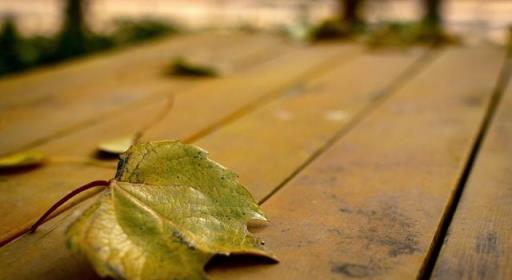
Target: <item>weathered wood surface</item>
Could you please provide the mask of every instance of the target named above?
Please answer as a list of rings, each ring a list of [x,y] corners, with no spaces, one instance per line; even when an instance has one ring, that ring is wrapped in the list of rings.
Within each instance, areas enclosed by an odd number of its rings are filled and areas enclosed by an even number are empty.
[[[194,62],[210,65],[226,72],[225,76],[230,76],[229,71],[241,73],[245,70],[274,57],[272,56],[262,57],[262,53],[280,54],[288,47],[274,38],[210,34],[210,36],[200,35],[184,44],[175,43],[172,38],[148,48],[143,52],[134,53],[129,58],[116,56],[109,58],[101,65],[94,64],[95,68],[87,67],[82,71],[82,64],[65,66],[65,72],[61,71],[54,79],[32,79],[26,82],[18,80],[18,87],[10,87],[0,82],[0,113],[3,124],[0,130],[0,154],[6,154],[45,141],[55,135],[71,129],[76,129],[85,123],[97,122],[109,117],[113,110],[127,107],[161,92],[179,92],[206,82],[204,80],[193,83],[186,79],[167,77],[164,73],[166,68],[175,56],[183,56]],[[40,72],[29,76],[41,76]],[[204,48],[206,44],[211,48]]]
[[[213,265],[210,272],[213,279],[239,278],[250,279],[310,279],[359,278],[412,279],[418,276],[427,257],[445,208],[455,187],[477,135],[503,59],[503,52],[484,48],[447,50],[428,68],[385,102],[381,107],[371,114],[262,205],[271,220],[270,226],[258,233],[276,253],[282,262],[276,265],[259,264],[238,267]]]
[[[412,51],[405,54],[391,53],[387,54],[363,55],[344,64],[339,61],[332,61],[332,69],[310,81],[307,80],[281,90],[278,98],[267,104],[221,128],[212,134],[203,137],[198,143],[211,151],[213,159],[224,156],[226,162],[231,162],[229,166],[242,173],[243,180],[259,200],[264,198],[288,176],[329,141],[337,132],[348,124],[370,105],[391,92],[385,91],[403,75],[412,70],[413,64],[419,60],[422,51]],[[69,254],[64,247],[60,229],[67,227],[67,223],[60,223],[59,228],[43,235],[45,244],[56,243],[61,245],[49,251],[43,245],[30,249],[32,255],[39,250],[47,251],[41,253],[45,254],[51,251],[53,255],[65,255]],[[20,253],[27,249],[33,235],[29,235],[5,247],[7,254]],[[278,164],[266,164],[257,169],[260,176],[249,176],[250,167],[259,164],[262,156],[289,159]],[[72,263],[77,259],[59,256],[58,261],[71,261],[71,263],[55,264],[57,271],[59,266],[69,267],[85,265],[81,262]],[[37,265],[29,271],[30,275],[42,275],[41,266]],[[237,133],[240,140],[245,139],[252,141],[244,145],[233,145]],[[357,77],[364,75],[369,78],[366,83],[357,83]],[[257,152],[247,153],[247,147],[259,147]],[[319,127],[315,130],[307,132],[313,122]],[[340,85],[346,85],[346,91],[340,92],[338,89]],[[269,129],[268,134],[261,134],[261,128]],[[269,141],[274,142],[275,148],[268,147]],[[69,277],[55,273],[51,277]],[[166,128],[160,133],[172,131]],[[53,143],[57,147],[62,147],[60,143]],[[66,270],[66,274],[80,269],[75,270]],[[309,136],[304,138],[305,132]],[[218,141],[224,137],[225,141]],[[234,158],[231,154],[239,156]],[[25,249],[18,248],[23,245]],[[12,255],[13,259],[19,259]],[[58,248],[59,253],[55,254]]]
[[[214,158],[234,170],[240,177],[241,182],[249,189],[256,199],[261,201],[271,194],[274,189],[284,182],[317,154],[322,152],[327,143],[340,133],[346,132],[351,126],[377,105],[381,99],[394,93],[395,86],[401,85],[401,77],[423,66],[420,62],[422,51],[412,51],[407,53],[367,54],[356,58],[345,64],[333,69],[309,82],[302,83],[288,91],[283,96],[228,124],[193,143],[209,151]],[[359,77],[367,79],[364,83],[360,83]]]
[[[498,105],[498,109],[472,169],[468,182],[465,186],[442,249],[433,272],[433,279],[512,279],[512,117],[512,85],[509,85],[508,89],[504,94],[502,102]]]
[[[281,66],[269,63],[269,72],[256,76],[259,78],[245,77],[213,81],[187,92],[176,94],[175,107],[161,124],[148,131],[148,139],[189,139],[228,117],[259,101],[266,96],[272,96],[286,93],[288,88],[293,88],[297,82],[302,83],[305,74],[325,63],[330,64],[335,63],[342,64],[358,49],[354,47],[325,46],[313,49],[299,49],[277,60],[276,63],[285,63]],[[54,201],[73,188],[92,180],[102,178],[107,179],[113,176],[114,170],[79,164],[50,164],[32,171],[6,175],[0,184],[1,198],[0,211],[5,214],[0,218],[2,230],[2,240],[7,239],[25,229]],[[36,148],[54,156],[74,156],[89,157],[94,156],[98,143],[113,138],[132,134],[148,120],[143,116],[151,116],[163,106],[164,97],[160,96],[147,104],[140,104],[136,107],[120,112],[95,125],[53,140]],[[32,205],[27,209],[16,208],[16,205]],[[33,192],[35,188],[44,194],[35,196]],[[58,174],[69,174],[63,177]],[[111,167],[115,167],[114,161]]]
[[[199,34],[156,43],[115,54],[101,55],[88,60],[74,62],[50,71],[39,71],[0,82],[0,88],[19,93],[19,97],[0,94],[0,107],[12,103],[19,107],[8,114],[23,116],[20,123],[10,126],[14,129],[25,121],[51,112],[54,104],[42,102],[48,98],[65,104],[76,93],[78,107],[69,111],[81,116],[80,104],[108,103],[104,117],[89,117],[66,123],[51,117],[36,121],[38,126],[48,123],[58,128],[40,140],[18,144],[16,140],[0,140],[0,152],[29,146],[46,152],[55,157],[96,158],[96,147],[99,142],[134,133],[163,108],[166,99],[172,95],[175,99],[174,108],[160,123],[147,132],[145,139],[180,139],[207,148],[212,158],[240,173],[240,179],[262,204],[272,223],[256,234],[263,237],[281,260],[277,266],[245,258],[216,259],[208,268],[211,278],[329,279],[334,278],[413,278],[420,275],[430,257],[430,249],[436,241],[439,227],[481,127],[504,57],[504,51],[493,47],[452,48],[435,52],[421,50],[370,53],[360,46],[338,43],[308,47],[288,45],[270,37],[247,38],[242,35],[223,35],[222,40]],[[104,159],[107,169],[80,163],[55,163],[27,172],[0,174],[0,242],[8,240],[24,231],[51,203],[76,186],[89,181],[113,177],[115,160]],[[58,216],[44,224],[36,234],[25,234],[0,249],[0,279],[84,279],[97,278],[85,260],[66,250],[63,234],[68,224],[95,199],[90,192],[73,201],[80,204],[70,209],[64,208]],[[157,49],[185,53],[203,62],[216,57],[224,69],[232,68],[224,78],[198,81],[188,79],[165,80],[158,73],[163,63],[155,53]],[[126,102],[109,102],[108,94],[128,95],[116,81],[141,90]],[[464,275],[451,261],[447,271],[433,276]],[[505,222],[495,221],[502,225],[500,241],[510,235]],[[500,250],[503,265],[511,256]],[[30,115],[29,108],[34,104],[41,107]],[[21,83],[27,84],[28,93],[16,86]],[[489,192],[487,204],[498,194]],[[73,94],[73,85],[84,88]],[[140,65],[135,72],[127,66]],[[504,264],[502,274],[510,273]],[[503,197],[506,192],[496,183]],[[481,202],[474,198],[470,205]],[[218,50],[210,50],[214,44]],[[133,62],[125,61],[133,56]]]

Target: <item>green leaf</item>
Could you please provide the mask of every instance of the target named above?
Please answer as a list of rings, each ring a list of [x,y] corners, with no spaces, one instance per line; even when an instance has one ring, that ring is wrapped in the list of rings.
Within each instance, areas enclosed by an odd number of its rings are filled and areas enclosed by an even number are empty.
[[[43,164],[47,157],[45,153],[38,151],[25,151],[0,157],[0,169],[10,169],[17,168],[30,167],[39,165]]]
[[[251,195],[238,181],[237,175],[208,158],[206,152],[194,146],[174,141],[160,141],[133,145],[121,158],[116,176],[109,188],[98,201],[71,225],[67,232],[67,238],[71,249],[86,255],[100,276],[121,279],[198,279],[206,278],[203,267],[213,255],[250,254],[265,256],[273,258],[272,254],[263,246],[263,242],[247,231],[247,223],[252,220],[266,221],[264,215]]]

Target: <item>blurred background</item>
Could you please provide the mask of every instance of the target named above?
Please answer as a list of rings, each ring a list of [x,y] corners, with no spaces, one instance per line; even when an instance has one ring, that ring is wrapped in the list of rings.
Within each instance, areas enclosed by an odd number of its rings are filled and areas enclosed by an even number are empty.
[[[83,0],[0,0],[0,17],[2,24],[0,36],[0,75],[17,72],[38,66],[59,62],[69,58],[147,40],[152,38],[179,32],[192,32],[210,29],[217,29],[274,32],[300,40],[307,36],[308,31],[322,23],[341,14],[344,0]],[[466,44],[476,44],[486,42],[503,45],[507,40],[508,28],[512,23],[512,1],[504,0],[448,0],[444,1],[414,0],[378,0],[352,1],[345,2],[364,2],[364,6],[361,10],[361,16],[369,26],[378,26],[385,23],[408,23],[421,20],[425,13],[425,2],[441,3],[438,9],[442,18],[443,32],[462,38]],[[401,33],[404,26],[397,26]]]

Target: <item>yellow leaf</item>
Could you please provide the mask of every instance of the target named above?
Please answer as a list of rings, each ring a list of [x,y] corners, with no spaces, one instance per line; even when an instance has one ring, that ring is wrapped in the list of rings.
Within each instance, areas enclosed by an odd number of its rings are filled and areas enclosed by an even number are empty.
[[[42,164],[47,158],[45,153],[38,151],[26,151],[18,153],[0,157],[0,169],[4,169],[17,168],[34,166]]]
[[[134,137],[125,137],[121,138],[118,138],[114,139],[101,143],[98,147],[99,150],[106,153],[113,154],[121,154],[128,150],[134,143]]]
[[[175,141],[158,141],[160,142],[137,143],[121,156],[116,176],[100,199],[70,226],[66,235],[71,249],[84,255],[92,264],[100,276],[121,279],[202,279],[207,278],[202,267],[216,254],[253,254],[273,258],[272,254],[263,246],[263,242],[248,231],[247,223],[254,220],[267,221],[252,195],[238,182],[238,176],[207,157],[207,152],[192,145],[188,145]]]

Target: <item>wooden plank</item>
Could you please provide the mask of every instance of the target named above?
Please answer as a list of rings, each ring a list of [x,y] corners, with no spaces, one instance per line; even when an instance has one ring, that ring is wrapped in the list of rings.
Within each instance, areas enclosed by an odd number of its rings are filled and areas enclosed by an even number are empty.
[[[252,265],[235,267],[212,265],[210,272],[212,279],[240,278],[249,279],[319,279],[350,278],[411,279],[418,277],[446,206],[467,159],[477,135],[503,59],[503,50],[483,48],[449,49],[425,71],[389,99],[382,106],[336,143],[301,173],[262,205],[271,220],[270,226],[258,233],[275,252],[282,262],[276,265]]]
[[[117,82],[122,79],[127,80],[128,77],[138,77],[139,79],[158,78],[162,67],[174,57],[185,56],[196,61],[215,65],[227,71],[231,68],[243,66],[231,64],[237,61],[245,61],[241,55],[247,56],[247,48],[256,49],[268,44],[284,46],[277,38],[268,36],[250,36],[242,34],[206,33],[191,35],[184,35],[127,50],[121,51],[106,55],[98,55],[91,58],[81,59],[49,68],[43,68],[17,76],[0,79],[0,112],[19,107],[36,105],[45,98],[67,94],[77,95],[75,90],[109,81]],[[237,58],[224,62],[216,60],[212,61],[213,53],[220,54],[224,57],[231,56]],[[205,45],[209,45],[212,49],[204,49]],[[134,69],[140,70],[142,68],[147,71],[134,71]],[[278,52],[278,48],[273,48],[273,52]]]
[[[98,279],[94,272],[89,266],[86,260],[79,256],[69,253],[66,248],[64,242],[64,234],[67,227],[59,226],[61,222],[68,224],[78,216],[82,211],[66,211],[49,222],[43,225],[45,232],[49,235],[45,236],[38,234],[28,234],[23,237],[22,242],[15,242],[0,248],[0,277],[3,279],[54,279]],[[33,251],[26,247],[27,243],[37,244]],[[91,204],[96,199],[90,199],[83,206]]]
[[[200,139],[196,143],[209,149],[212,157],[243,173],[242,180],[255,195],[257,199],[261,199],[269,193],[327,143],[337,133],[349,124],[377,100],[375,94],[380,93],[404,73],[411,70],[411,65],[419,58],[420,52],[413,52],[406,54],[368,54],[355,59],[346,64],[334,68],[324,74],[306,82],[300,82],[293,87],[283,91],[284,95],[273,101],[256,109]],[[26,272],[33,277],[73,278],[77,276],[92,277],[94,274],[84,260],[73,256],[64,248],[63,231],[74,216],[60,216],[48,223],[35,235],[27,235],[0,250],[0,259],[10,260],[0,265],[0,271],[5,271],[5,276],[12,276],[14,271],[13,266],[25,264],[40,259],[46,261],[30,266]],[[368,78],[364,83],[357,82],[361,74]],[[252,172],[262,176],[248,176],[252,166]],[[310,128],[313,123],[320,128],[316,129]],[[53,252],[51,256],[45,257],[49,250]],[[36,240],[43,241],[44,245],[38,245]],[[82,211],[86,205],[82,205],[78,212]],[[16,277],[23,278],[23,274],[17,274]],[[338,90],[342,85],[345,91]],[[276,158],[283,161],[275,162]]]
[[[313,155],[321,150],[332,137],[338,132],[366,113],[366,109],[388,93],[385,89],[396,82],[398,78],[420,55],[420,50],[407,53],[367,54],[351,61],[309,82],[298,84],[283,97],[276,100],[200,139],[194,143],[209,151],[214,158],[225,165],[232,167],[240,177],[243,184],[247,186],[258,200],[262,200],[283,182]],[[365,82],[361,82],[360,77],[365,77]]]
[[[454,216],[449,228],[448,233],[433,271],[433,279],[512,279],[512,145],[512,87],[510,85],[508,90],[504,92],[504,96],[480,150],[469,178],[464,188]]]
[[[262,74],[228,79],[213,80],[176,96],[174,108],[159,125],[148,131],[147,139],[187,139],[203,134],[213,126],[221,124],[225,119],[244,112],[248,106],[258,105],[264,99],[277,97],[325,65],[341,64],[360,50],[355,46],[340,47],[333,45],[319,47],[296,50],[269,64],[267,70],[261,69]],[[0,240],[5,240],[25,229],[53,202],[69,190],[95,179],[112,177],[115,170],[88,166],[85,169],[83,164],[49,164],[44,167],[27,172],[1,176],[0,187],[1,196],[0,201]],[[140,104],[129,109],[117,112],[108,118],[76,132],[55,139],[37,148],[55,157],[61,156],[89,158],[95,154],[97,144],[116,137],[133,134],[148,121],[146,116],[153,116],[164,105],[161,96],[144,105]],[[29,209],[19,207],[19,205],[30,205]]]
[[[153,60],[157,57],[165,50],[172,52],[178,52],[184,48],[209,42],[212,38],[211,34],[200,33],[202,34],[189,34],[181,36],[166,38],[133,47],[121,52],[107,52],[70,61],[51,68],[41,68],[18,75],[10,76],[0,79],[0,98],[2,106],[2,112],[8,106],[17,106],[36,101],[33,100],[53,95],[57,92],[67,91],[93,83],[97,79],[101,79],[105,77],[111,78],[120,75],[125,75],[131,71],[126,65],[133,62],[138,63],[148,60]],[[42,88],[42,84],[48,85]]]
[[[240,71],[253,66],[246,64],[248,58],[256,54],[261,54],[262,50],[272,50],[279,53],[280,49],[287,49],[283,44],[275,44],[276,40],[269,37],[246,37],[224,38],[212,33],[209,44],[214,49],[207,49],[201,44],[181,50],[159,51],[160,55],[142,62],[135,58],[133,63],[119,62],[115,65],[122,68],[126,73],[109,74],[86,85],[69,89],[65,91],[53,91],[52,95],[37,95],[38,99],[14,105],[7,102],[2,113],[4,124],[0,130],[0,141],[1,153],[9,153],[46,140],[52,136],[97,118],[104,118],[112,109],[121,108],[136,103],[147,98],[156,92],[164,90],[181,92],[188,87],[195,86],[206,81],[193,81],[189,79],[169,78],[162,75],[162,71],[172,56],[176,56],[178,52],[198,61],[216,61],[208,64],[226,67],[231,67],[232,71],[236,70]],[[39,84],[39,88],[52,88],[55,81],[50,80],[49,82],[43,81]],[[81,72],[74,75],[87,75]],[[102,72],[102,67],[95,70]],[[30,137],[25,133],[30,130]]]
[[[164,38],[138,45],[121,51],[115,50],[81,58],[50,67],[41,68],[14,76],[10,76],[0,79],[0,112],[13,106],[31,105],[41,99],[54,95],[60,95],[64,92],[68,93],[101,80],[116,79],[131,75],[139,75],[154,76],[158,68],[152,70],[148,72],[132,71],[140,67],[146,68],[151,65],[161,65],[166,63],[168,59],[177,56],[191,55],[195,53],[196,59],[206,59],[210,52],[223,53],[233,52],[237,57],[237,50],[229,48],[229,44],[236,45],[251,41],[262,41],[275,42],[277,38],[265,35],[250,36],[243,33],[232,33],[208,32],[206,33],[194,33]],[[219,67],[226,68],[231,67],[220,62]],[[204,49],[205,45],[210,46],[210,49]],[[220,50],[216,50],[222,47],[227,47]]]

